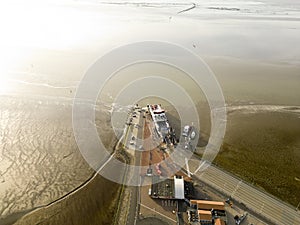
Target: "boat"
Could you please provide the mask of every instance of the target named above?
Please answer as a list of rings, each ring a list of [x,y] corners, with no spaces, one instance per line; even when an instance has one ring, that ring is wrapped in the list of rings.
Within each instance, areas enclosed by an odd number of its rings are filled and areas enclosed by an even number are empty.
[[[163,139],[168,135],[170,131],[170,127],[165,111],[161,106],[160,104],[155,104],[153,105],[147,105],[149,111],[151,115],[153,121],[155,125],[155,129],[159,137]]]

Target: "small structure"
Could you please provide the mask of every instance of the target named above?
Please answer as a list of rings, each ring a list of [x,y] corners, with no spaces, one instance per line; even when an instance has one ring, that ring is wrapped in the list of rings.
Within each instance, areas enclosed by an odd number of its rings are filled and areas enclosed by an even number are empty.
[[[193,201],[193,203],[196,203],[197,207],[197,209],[202,210],[212,210],[210,209],[219,210],[225,210],[225,206],[224,202],[211,201],[203,200],[195,200],[191,200],[191,205]]]
[[[185,198],[184,187],[184,180],[182,176],[174,176],[174,180],[175,194],[175,199],[183,199]]]
[[[225,225],[225,222],[219,218],[217,218],[216,220],[215,218],[214,224],[217,225]]]
[[[200,223],[207,224],[212,223],[212,216],[210,211],[204,210],[198,210],[198,216]]]
[[[189,220],[191,224],[198,222],[198,224],[203,225],[225,225],[227,221],[227,218],[225,210],[225,206],[224,202],[211,201],[203,200],[191,200],[190,203],[190,209],[188,210]]]

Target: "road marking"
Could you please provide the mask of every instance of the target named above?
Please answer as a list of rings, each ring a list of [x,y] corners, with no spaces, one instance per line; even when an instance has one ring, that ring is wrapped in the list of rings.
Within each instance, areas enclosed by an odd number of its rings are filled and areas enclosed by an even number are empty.
[[[203,166],[204,166],[206,162],[204,160],[194,172],[195,175]]]
[[[191,177],[190,169],[189,168],[188,160],[189,159],[185,158],[185,161],[188,174],[188,177]]]
[[[234,190],[231,195],[232,198],[234,198],[234,196],[238,189],[239,189],[242,182],[242,180],[240,180],[236,186]]]
[[[140,205],[160,215],[176,223],[177,223],[177,221],[159,212],[155,210],[154,210],[151,208],[145,205],[141,204]]]
[[[261,214],[265,205],[265,203],[263,203],[260,209],[260,212],[259,213]]]

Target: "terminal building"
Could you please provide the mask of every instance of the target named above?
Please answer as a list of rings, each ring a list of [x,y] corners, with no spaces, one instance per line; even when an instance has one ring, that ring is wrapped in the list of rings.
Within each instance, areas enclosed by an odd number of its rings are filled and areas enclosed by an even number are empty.
[[[190,183],[190,182],[185,181],[183,177],[181,176],[174,176],[173,179],[162,179],[158,176],[153,176],[152,179],[153,179],[152,183],[151,188],[149,191],[149,195],[153,198],[160,199],[181,200],[183,200],[189,198],[189,197],[194,195],[194,191],[193,187]]]

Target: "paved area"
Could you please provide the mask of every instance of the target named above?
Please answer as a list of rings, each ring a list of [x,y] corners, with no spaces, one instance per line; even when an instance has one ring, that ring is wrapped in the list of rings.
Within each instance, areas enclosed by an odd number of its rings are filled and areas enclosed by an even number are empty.
[[[168,221],[169,224],[176,224],[176,215],[172,213],[172,211],[177,209],[177,205],[176,201],[166,200],[152,199],[149,195],[149,190],[151,187],[150,185],[146,185],[141,187],[141,194],[140,209],[140,213],[139,218],[142,219],[146,217],[152,217],[154,216],[163,219],[164,221]],[[146,177],[143,179],[151,179],[151,177]]]
[[[154,217],[147,217],[149,218],[145,218],[137,222],[139,223],[136,224],[141,225],[159,225],[157,224],[162,225],[168,225],[170,224],[166,222],[161,220],[161,219]]]

